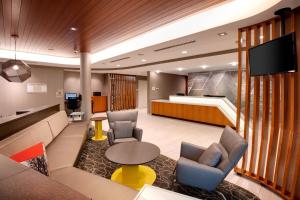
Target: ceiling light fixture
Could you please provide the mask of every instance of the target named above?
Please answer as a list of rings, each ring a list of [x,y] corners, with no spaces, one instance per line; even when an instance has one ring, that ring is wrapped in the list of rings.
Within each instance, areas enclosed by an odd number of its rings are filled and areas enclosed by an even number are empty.
[[[158,74],[160,73],[160,70],[158,70],[154,71]]]
[[[119,67],[122,65],[118,64],[115,66]]]
[[[146,62],[147,60],[146,59],[142,59],[141,62]]]
[[[202,65],[201,68],[203,69],[205,69],[209,66],[205,65]]]
[[[16,41],[18,37],[18,35],[14,34],[10,36],[13,37],[15,41],[15,44],[14,59],[11,59],[2,64],[2,67],[0,75],[8,81],[11,82],[22,82],[28,79],[31,75],[31,69],[26,63],[21,60],[17,60],[16,51]]]
[[[75,27],[71,27],[70,30],[72,31],[76,31],[79,30]]]
[[[187,54],[189,52],[185,50],[184,50],[180,52],[183,54]]]
[[[219,35],[217,36],[222,36],[220,37],[225,36],[228,34],[226,32],[222,32],[217,34]]]
[[[238,64],[238,63],[234,61],[230,63],[229,64],[233,66],[237,66]]]
[[[182,71],[184,69],[182,68],[177,68],[178,71]]]

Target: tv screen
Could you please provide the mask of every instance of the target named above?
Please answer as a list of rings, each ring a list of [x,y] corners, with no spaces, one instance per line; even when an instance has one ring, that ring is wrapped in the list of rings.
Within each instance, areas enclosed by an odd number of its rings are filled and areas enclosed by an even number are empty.
[[[249,49],[249,53],[250,75],[255,76],[273,74],[283,72],[289,72],[296,71],[297,66],[296,57],[296,50],[295,33],[291,33],[274,40],[273,40],[257,46]]]
[[[65,99],[68,100],[70,98],[75,99],[73,98],[77,98],[77,93],[65,93]]]

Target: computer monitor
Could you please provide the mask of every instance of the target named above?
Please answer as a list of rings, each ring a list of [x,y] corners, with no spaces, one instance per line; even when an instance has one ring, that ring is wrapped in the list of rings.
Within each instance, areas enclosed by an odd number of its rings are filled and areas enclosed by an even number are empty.
[[[65,100],[68,100],[70,98],[77,98],[77,93],[65,93]]]

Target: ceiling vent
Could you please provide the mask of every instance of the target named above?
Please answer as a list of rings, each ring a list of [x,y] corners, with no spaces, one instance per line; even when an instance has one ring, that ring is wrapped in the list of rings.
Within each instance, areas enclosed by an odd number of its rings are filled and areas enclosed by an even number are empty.
[[[125,57],[123,58],[122,58],[110,61],[111,63],[123,60],[129,59],[131,57]]]
[[[173,45],[166,47],[154,50],[156,52],[157,52],[169,49],[177,47],[182,46],[193,43],[197,42],[195,41],[197,40],[193,40],[191,41],[182,43],[174,45]]]

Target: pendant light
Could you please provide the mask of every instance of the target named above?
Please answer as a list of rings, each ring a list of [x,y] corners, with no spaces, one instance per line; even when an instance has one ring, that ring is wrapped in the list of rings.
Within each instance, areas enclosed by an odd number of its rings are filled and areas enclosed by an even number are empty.
[[[16,41],[18,37],[18,35],[14,34],[10,36],[15,39],[15,58],[13,59],[11,59],[2,64],[2,66],[0,70],[0,75],[8,81],[11,82],[23,82],[28,79],[31,75],[31,68],[25,62],[21,60],[17,60],[16,53]]]

